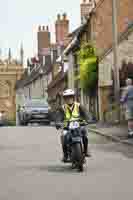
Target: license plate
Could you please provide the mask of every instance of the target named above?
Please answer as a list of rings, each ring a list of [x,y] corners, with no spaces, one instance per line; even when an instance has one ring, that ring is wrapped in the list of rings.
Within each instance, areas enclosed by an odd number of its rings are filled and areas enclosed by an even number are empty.
[[[34,115],[35,118],[46,118],[46,116],[40,115]]]
[[[81,138],[79,137],[73,137],[72,140],[72,142],[81,142]]]

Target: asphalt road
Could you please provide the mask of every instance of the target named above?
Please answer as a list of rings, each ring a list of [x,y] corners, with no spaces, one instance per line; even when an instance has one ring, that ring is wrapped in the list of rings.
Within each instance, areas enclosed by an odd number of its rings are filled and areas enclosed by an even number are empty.
[[[83,173],[77,173],[76,171],[72,171],[69,164],[65,164],[61,163],[61,152],[59,136],[58,132],[52,127],[20,127],[15,128],[0,128],[0,200],[40,200],[44,199],[51,200],[79,200],[83,199],[102,200],[133,200],[133,148],[114,143],[109,142],[105,139],[92,134],[89,135],[90,147],[92,157],[88,159],[87,164]]]

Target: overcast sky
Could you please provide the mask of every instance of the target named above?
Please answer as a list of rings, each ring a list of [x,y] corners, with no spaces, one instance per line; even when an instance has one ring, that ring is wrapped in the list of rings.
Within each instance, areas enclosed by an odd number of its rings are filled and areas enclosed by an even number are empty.
[[[2,50],[2,54],[4,55],[8,54],[8,48],[11,47],[12,51],[12,53],[15,57],[19,54],[17,52],[19,49],[22,40],[24,46],[25,56],[31,56],[36,53],[36,34],[37,28],[39,24],[46,25],[50,25],[50,28],[53,32],[54,24],[57,14],[60,13],[66,12],[68,15],[70,19],[70,30],[72,30],[77,27],[80,23],[80,0],[1,0],[0,23],[0,46]]]

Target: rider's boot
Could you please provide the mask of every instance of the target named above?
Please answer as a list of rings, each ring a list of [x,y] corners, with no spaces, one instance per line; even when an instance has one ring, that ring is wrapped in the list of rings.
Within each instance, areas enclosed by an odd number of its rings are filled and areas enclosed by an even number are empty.
[[[65,162],[63,163],[68,162],[68,155],[66,154],[64,154],[62,160],[62,162]]]
[[[91,157],[91,155],[88,149],[88,137],[87,140],[84,141],[84,151],[85,157]]]

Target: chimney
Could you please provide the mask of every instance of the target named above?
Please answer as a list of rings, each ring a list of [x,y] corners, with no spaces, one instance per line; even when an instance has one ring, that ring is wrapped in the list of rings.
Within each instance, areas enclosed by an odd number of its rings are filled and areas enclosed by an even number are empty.
[[[81,21],[85,20],[83,19],[86,18],[86,20],[89,16],[92,10],[95,8],[96,4],[95,0],[82,0],[82,3],[80,4],[81,16]]]
[[[50,48],[51,40],[51,36],[48,26],[46,27],[47,26],[42,26],[42,32],[39,28],[39,30],[37,34],[38,49],[38,56],[40,61],[42,62],[43,55],[43,51],[44,53],[46,48],[47,49]]]
[[[57,19],[55,23],[56,38],[56,43],[59,45],[64,45],[64,41],[67,36],[69,32],[69,19],[68,21],[67,16],[65,12],[62,16],[62,18],[60,14],[57,15]]]

